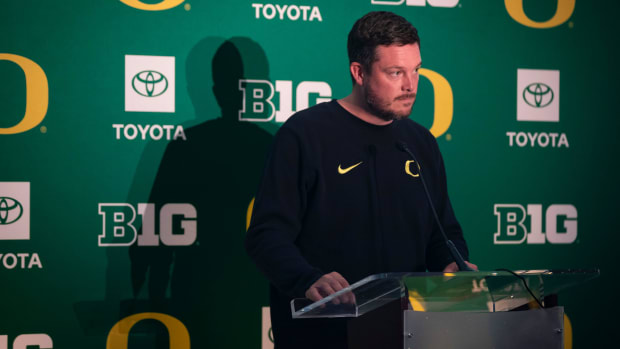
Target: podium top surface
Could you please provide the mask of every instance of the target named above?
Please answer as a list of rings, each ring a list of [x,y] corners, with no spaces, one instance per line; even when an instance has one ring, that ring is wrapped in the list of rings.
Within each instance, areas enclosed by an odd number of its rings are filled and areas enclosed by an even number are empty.
[[[440,312],[445,311],[473,311],[482,312],[505,311],[513,309],[533,301],[541,300],[546,296],[554,294],[597,277],[600,273],[598,269],[586,270],[549,270],[485,271],[447,273],[387,273],[371,275],[332,295],[314,303],[307,299],[295,299],[291,302],[292,318],[351,317],[357,317],[395,300],[407,297],[410,309],[418,311]]]

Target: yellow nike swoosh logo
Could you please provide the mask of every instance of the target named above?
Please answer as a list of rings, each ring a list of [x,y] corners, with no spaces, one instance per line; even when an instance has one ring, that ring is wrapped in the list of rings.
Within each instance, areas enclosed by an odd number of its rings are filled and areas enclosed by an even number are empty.
[[[352,170],[353,169],[363,163],[361,162],[360,162],[356,164],[344,169],[341,168],[341,165],[338,166],[338,173],[341,174],[345,174]]]

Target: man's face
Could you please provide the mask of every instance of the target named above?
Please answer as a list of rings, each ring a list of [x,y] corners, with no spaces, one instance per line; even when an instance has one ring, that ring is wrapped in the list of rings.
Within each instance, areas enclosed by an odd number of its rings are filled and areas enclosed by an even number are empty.
[[[372,64],[369,72],[366,72],[363,84],[363,89],[369,111],[379,118],[387,121],[403,119],[410,115],[416,96],[419,77],[418,72],[421,65],[421,57],[418,43],[400,46],[396,45],[382,46],[377,46],[375,53],[376,59]]]

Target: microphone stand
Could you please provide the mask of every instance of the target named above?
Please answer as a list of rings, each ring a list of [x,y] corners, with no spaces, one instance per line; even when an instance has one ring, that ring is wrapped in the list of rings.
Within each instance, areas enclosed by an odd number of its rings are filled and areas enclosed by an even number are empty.
[[[398,149],[408,154],[415,162],[418,166],[421,181],[436,222],[438,226],[442,236],[448,248],[460,271],[472,271],[474,270],[467,266],[462,256],[454,244],[447,236],[439,219],[433,203],[432,201],[420,167],[419,168],[419,163],[413,153],[409,149],[405,143],[401,141],[397,141],[396,145]]]

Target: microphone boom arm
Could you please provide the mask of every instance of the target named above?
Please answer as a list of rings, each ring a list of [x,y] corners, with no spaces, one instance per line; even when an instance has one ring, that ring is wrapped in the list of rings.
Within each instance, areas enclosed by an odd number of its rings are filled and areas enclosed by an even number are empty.
[[[460,271],[474,271],[465,263],[464,259],[458,250],[455,245],[447,236],[439,219],[433,203],[431,198],[420,167],[418,169],[425,193],[434,216],[436,222],[448,248]],[[400,141],[396,141],[396,145],[398,149],[406,153],[419,165],[419,163],[417,159],[404,142]]]

